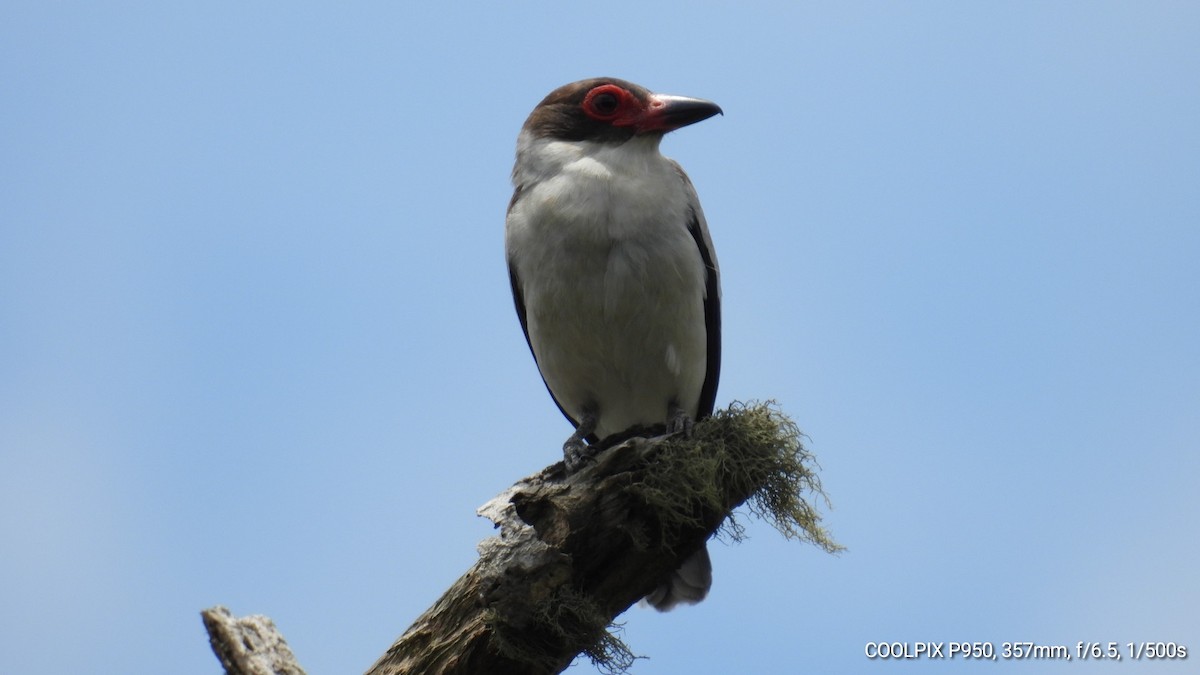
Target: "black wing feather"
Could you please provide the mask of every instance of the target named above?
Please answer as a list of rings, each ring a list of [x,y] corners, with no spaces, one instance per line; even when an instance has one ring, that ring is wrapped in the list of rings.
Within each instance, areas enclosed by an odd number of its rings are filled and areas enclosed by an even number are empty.
[[[721,355],[721,315],[719,281],[719,272],[710,246],[704,237],[699,218],[693,209],[688,229],[695,241],[705,267],[706,277],[706,291],[704,305],[707,342],[706,351],[706,374],[702,387],[698,407],[697,420],[710,416],[713,412],[719,379]]]

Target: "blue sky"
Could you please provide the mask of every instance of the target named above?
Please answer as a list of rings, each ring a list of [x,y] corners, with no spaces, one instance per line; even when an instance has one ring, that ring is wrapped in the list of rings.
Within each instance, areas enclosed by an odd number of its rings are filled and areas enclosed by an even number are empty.
[[[763,523],[748,521],[748,542],[712,545],[716,586],[706,603],[664,615],[634,608],[622,618],[641,673],[864,672],[931,667],[868,661],[868,641],[1180,642],[1200,651],[1200,496],[1200,86],[1200,6],[1187,2],[842,3],[480,3],[474,8],[392,3],[8,3],[0,6],[0,657],[2,673],[218,673],[196,612],[215,603],[275,618],[310,674],[361,672],[475,559],[474,545],[492,532],[473,510],[516,480],[556,460],[569,429],[542,386],[512,310],[501,245],[515,135],[528,112],[552,87],[584,77],[614,74],[662,92],[714,99],[726,114],[668,136],[662,148],[689,170],[706,210],[724,273],[724,364],[718,402],[773,398],[807,431],[834,506],[826,522],[848,550],[837,557],[783,539]],[[1090,672],[1100,665],[1007,662],[1005,672]],[[939,663],[944,671],[977,672],[979,664]],[[1155,664],[1160,672],[1184,672],[1187,662]]]

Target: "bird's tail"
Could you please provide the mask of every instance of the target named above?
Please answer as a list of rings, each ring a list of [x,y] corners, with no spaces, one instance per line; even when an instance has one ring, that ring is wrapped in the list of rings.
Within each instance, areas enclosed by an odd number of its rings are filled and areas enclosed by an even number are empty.
[[[685,560],[679,568],[673,572],[653,591],[644,598],[642,602],[651,606],[660,611],[668,611],[680,604],[696,604],[706,597],[712,584],[712,570],[711,561],[706,547],[702,547]]]

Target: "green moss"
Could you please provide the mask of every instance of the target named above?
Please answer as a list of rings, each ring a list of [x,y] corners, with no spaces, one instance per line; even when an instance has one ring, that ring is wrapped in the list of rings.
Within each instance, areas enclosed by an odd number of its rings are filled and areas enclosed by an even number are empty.
[[[743,404],[736,402],[697,424],[691,438],[673,438],[655,446],[647,456],[651,464],[643,483],[635,488],[642,499],[660,515],[663,539],[671,539],[672,531],[704,526],[705,513],[726,515],[745,502],[750,513],[769,522],[786,537],[810,542],[831,553],[843,550],[821,524],[821,515],[808,499],[816,499],[830,505],[818,478],[815,458],[803,447],[801,430],[772,402]],[[741,539],[742,527],[731,516],[721,530],[736,540]]]
[[[742,528],[733,515],[733,510],[745,503],[751,514],[767,521],[786,537],[810,542],[833,554],[843,549],[821,524],[821,516],[809,500],[816,499],[830,506],[818,479],[816,459],[803,447],[801,430],[771,402],[743,404],[737,403],[696,424],[691,438],[656,439],[647,445],[640,479],[627,488],[654,513],[660,532],[630,532],[638,546],[647,546],[678,540],[681,533],[712,530],[720,524],[721,531],[735,540],[742,538]],[[549,603],[536,609],[531,626],[516,631],[497,624],[495,615],[488,618],[494,629],[494,645],[507,656],[531,664],[545,663],[546,653],[558,653],[530,640],[532,634],[560,644],[591,644],[584,652],[603,673],[625,673],[637,658],[618,636],[619,626],[611,623],[597,605],[575,589],[561,587]]]
[[[529,664],[538,670],[548,670],[555,661],[547,654],[558,654],[559,650],[531,641],[530,635],[539,634],[552,641],[569,645],[588,644],[582,653],[587,656],[600,671],[614,675],[627,672],[637,657],[618,636],[622,626],[610,622],[602,610],[586,596],[568,586],[559,587],[552,601],[539,606],[533,620],[532,630],[514,630],[505,626],[495,615],[490,613],[485,620],[492,626],[492,644],[501,653],[512,660]]]

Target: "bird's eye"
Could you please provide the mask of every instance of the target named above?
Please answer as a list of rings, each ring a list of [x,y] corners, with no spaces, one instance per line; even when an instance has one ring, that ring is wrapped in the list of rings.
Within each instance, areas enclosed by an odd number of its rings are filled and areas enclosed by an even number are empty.
[[[583,110],[589,116],[600,121],[610,121],[620,113],[625,103],[627,94],[621,87],[611,84],[606,84],[593,89],[588,93],[583,102]]]
[[[619,101],[616,95],[605,92],[597,95],[592,98],[591,105],[593,111],[600,115],[605,116],[613,114],[617,109],[619,105]]]

